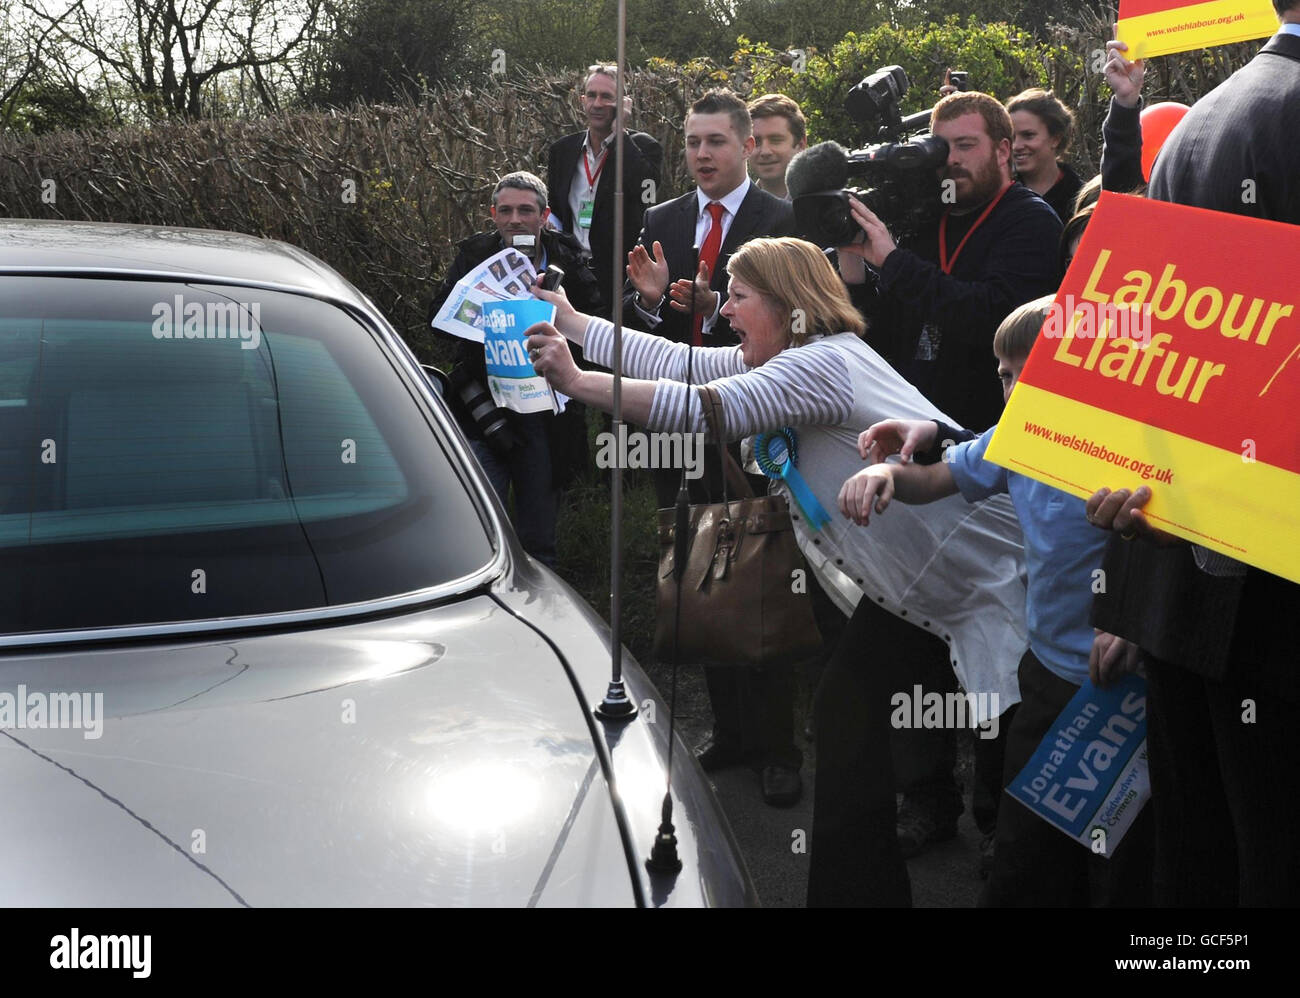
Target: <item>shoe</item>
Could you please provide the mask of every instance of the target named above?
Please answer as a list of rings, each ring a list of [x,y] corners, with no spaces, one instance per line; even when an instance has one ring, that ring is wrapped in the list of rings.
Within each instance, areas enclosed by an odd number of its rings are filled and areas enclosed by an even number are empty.
[[[770,765],[763,768],[761,774],[761,782],[763,797],[767,804],[774,807],[790,807],[799,801],[802,793],[802,782],[798,768],[778,765]]]
[[[736,744],[711,738],[697,750],[696,758],[703,771],[708,773],[745,764],[748,760],[748,756]]]
[[[992,871],[995,847],[995,832],[989,832],[982,836],[980,844],[980,854],[978,868],[979,876],[983,879],[987,879]]]
[[[932,810],[905,796],[898,808],[896,831],[900,851],[904,859],[914,858],[922,853],[930,845],[950,840],[958,834],[956,817],[941,823],[935,817]]]

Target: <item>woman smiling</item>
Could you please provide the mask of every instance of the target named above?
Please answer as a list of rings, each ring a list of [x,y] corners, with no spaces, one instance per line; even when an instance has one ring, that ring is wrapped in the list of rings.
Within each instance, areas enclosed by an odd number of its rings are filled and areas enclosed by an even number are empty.
[[[1084,182],[1063,158],[1068,150],[1074,123],[1073,113],[1050,91],[1034,88],[1023,92],[1010,100],[1007,105],[1014,127],[1012,150],[1013,162],[1019,181],[1038,194],[1051,205],[1063,222],[1072,216],[1074,199]]]

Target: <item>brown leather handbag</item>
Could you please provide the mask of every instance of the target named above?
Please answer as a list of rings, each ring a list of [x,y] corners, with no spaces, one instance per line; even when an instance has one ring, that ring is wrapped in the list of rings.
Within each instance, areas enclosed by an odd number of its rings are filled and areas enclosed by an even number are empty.
[[[690,506],[685,568],[680,581],[675,574],[676,510],[659,509],[660,552],[654,656],[662,663],[726,666],[789,666],[819,654],[823,647],[806,584],[796,588],[796,578],[806,579],[808,569],[796,542],[786,498],[781,495],[754,496],[745,475],[723,445],[718,447],[723,463],[723,503]],[[712,387],[697,387],[713,439],[721,441],[720,397]]]

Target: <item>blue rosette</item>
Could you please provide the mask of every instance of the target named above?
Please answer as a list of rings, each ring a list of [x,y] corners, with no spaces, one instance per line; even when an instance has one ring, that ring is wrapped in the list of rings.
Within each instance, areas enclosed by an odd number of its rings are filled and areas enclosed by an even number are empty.
[[[814,531],[818,531],[830,521],[830,517],[797,469],[797,438],[793,428],[786,427],[777,431],[759,433],[755,439],[754,446],[756,463],[764,475],[774,480],[784,481],[805,519]]]

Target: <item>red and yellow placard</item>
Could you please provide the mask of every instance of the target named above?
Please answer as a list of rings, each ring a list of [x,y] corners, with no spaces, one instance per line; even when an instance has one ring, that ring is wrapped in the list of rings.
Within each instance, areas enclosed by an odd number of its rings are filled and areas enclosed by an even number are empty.
[[[1151,487],[1153,496],[1146,510],[1154,526],[1300,583],[1300,280],[1300,227],[1108,193],[1103,195],[989,447],[989,460],[1084,498],[1101,488]]]
[[[1267,37],[1278,30],[1278,18],[1270,0],[1203,0],[1199,2],[1184,0],[1121,0],[1117,22],[1117,37],[1128,44],[1127,58],[1133,60]]]

